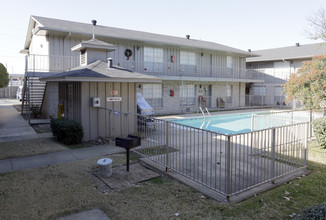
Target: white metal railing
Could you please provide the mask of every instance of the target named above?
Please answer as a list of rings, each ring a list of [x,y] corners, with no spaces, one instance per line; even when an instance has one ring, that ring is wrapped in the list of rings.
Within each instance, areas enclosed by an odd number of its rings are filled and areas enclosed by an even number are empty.
[[[254,79],[259,79],[264,80],[265,83],[282,83],[282,84],[289,80],[290,72],[291,71],[278,72],[280,71],[274,71],[277,69],[272,68],[265,70],[267,69],[255,69],[247,68],[246,71],[249,78]]]
[[[209,112],[216,111],[234,109],[262,108],[267,108],[288,109],[292,107],[292,102],[288,104],[284,102],[281,103],[277,101],[275,103],[275,96],[251,95],[237,95],[229,96],[218,94],[211,96],[203,96],[203,101],[196,97],[192,97],[188,104],[186,106],[183,101],[186,98],[179,97],[175,97],[171,98],[167,97],[162,97],[161,106],[157,106],[153,107],[157,114],[174,114],[197,113],[201,113],[199,108],[200,106],[204,111],[206,107],[209,111]]]
[[[195,77],[210,77],[214,78],[237,79],[248,79],[248,75],[247,75],[245,67],[241,68],[236,67],[230,68],[225,67],[227,66],[219,66],[198,64],[196,65],[186,65],[168,62],[157,63],[153,62],[140,62],[129,60],[113,60],[114,65],[120,66],[132,71],[143,73],[156,76],[172,76]]]
[[[26,55],[26,71],[33,72],[62,72],[78,66],[80,65],[80,62],[79,57],[66,56],[46,55],[28,54],[30,55]]]
[[[306,167],[307,156],[308,122],[271,128],[239,134],[227,135],[216,132],[190,126],[179,124],[164,120],[139,115],[132,113],[124,113],[111,110],[106,110],[111,112],[112,121],[115,121],[123,125],[119,130],[119,134],[111,135],[111,137],[126,137],[129,133],[141,137],[141,146],[134,148],[135,152],[161,165],[205,186],[218,192],[227,197],[234,195],[259,185],[273,180],[282,176],[290,174]],[[120,126],[112,124],[109,129]]]
[[[275,111],[263,112],[255,114],[252,115],[252,118],[251,122],[252,126],[252,130],[258,130],[265,127],[275,127],[279,126],[295,124],[303,122],[309,122],[309,130],[308,137],[310,138],[314,136],[312,126],[312,121],[317,118],[323,117],[323,113],[322,112],[312,111],[303,109],[301,110],[291,110]]]
[[[168,62],[164,63],[146,62],[139,62],[131,60],[113,60],[113,64],[127,69],[132,71],[158,76],[172,76],[195,77],[210,77],[214,78],[237,79],[249,79],[245,68],[238,68],[236,67],[232,68],[228,68],[223,66],[203,65],[185,65],[174,63]],[[80,61],[79,56],[66,56],[46,55],[30,54],[26,56],[26,71],[49,72],[56,72],[65,71],[72,68],[76,67],[80,65]]]

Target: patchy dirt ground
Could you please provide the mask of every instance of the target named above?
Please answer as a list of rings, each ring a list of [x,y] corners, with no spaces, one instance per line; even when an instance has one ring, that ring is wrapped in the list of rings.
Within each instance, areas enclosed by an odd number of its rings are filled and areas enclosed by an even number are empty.
[[[0,144],[0,159],[4,159],[18,157],[22,157],[36,155],[56,152],[61,151],[69,149],[68,148],[58,143],[52,138],[44,138],[42,139],[36,139],[20,141],[7,142],[3,143]]]
[[[109,189],[103,185],[99,186],[100,182],[92,173],[96,167],[96,159],[87,160],[71,163],[10,173],[0,174],[0,206],[2,210],[0,213],[0,219],[50,219],[76,212],[91,209],[95,207],[101,209],[112,219],[152,219],[157,218],[162,219],[175,218],[177,212],[179,217],[189,218],[195,217],[199,210],[203,208],[207,205],[216,203],[215,201],[208,199],[201,198],[201,194],[175,181],[164,178],[158,178],[143,182],[121,190]],[[119,166],[125,162],[125,154],[110,155],[113,160],[113,166]]]
[[[281,186],[237,204],[228,205],[219,203],[202,195],[196,191],[171,179],[163,177],[156,178],[121,189],[113,189],[109,187],[95,176],[93,174],[96,169],[96,162],[99,158],[92,159],[27,170],[0,174],[0,219],[53,219],[70,214],[95,208],[102,210],[112,219],[224,219],[288,219],[300,212],[306,207],[324,202],[326,197],[326,167],[318,160],[309,163],[310,174],[303,178],[299,178]],[[113,166],[117,167],[125,164],[125,154],[117,154],[108,156],[113,159]],[[325,162],[326,156],[322,153],[321,160]],[[315,148],[316,152],[320,154],[322,150]]]

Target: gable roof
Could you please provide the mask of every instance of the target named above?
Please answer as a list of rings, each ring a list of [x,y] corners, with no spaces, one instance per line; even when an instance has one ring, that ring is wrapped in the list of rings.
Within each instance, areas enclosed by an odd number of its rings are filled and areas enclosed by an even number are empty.
[[[110,68],[108,67],[108,63],[104,62],[105,61],[98,60],[86,66],[80,66],[72,69],[68,71],[59,73],[45,77],[44,77],[39,80],[46,81],[82,81],[105,82],[143,82],[160,83],[163,79],[156,77],[130,71],[123,68],[114,66]]]
[[[140,31],[131,30],[97,25],[95,31],[97,37],[101,37],[115,39],[131,40],[141,42],[152,44],[167,45],[185,48],[201,49],[210,50],[228,53],[232,54],[236,54],[243,57],[252,56],[249,52],[212,42],[197,40],[158,34],[151,33]],[[43,17],[37,16],[31,16],[30,24],[25,43],[24,51],[28,49],[32,35],[31,34],[32,30],[34,34],[44,35],[47,33],[70,33],[82,35],[89,37],[92,35],[93,29],[93,25],[84,23],[63,20]],[[33,29],[35,23],[39,24]]]
[[[79,51],[83,50],[87,48],[98,49],[104,49],[110,51],[114,51],[115,49],[115,45],[109,44],[105,42],[95,39],[90,39],[92,40],[84,41],[83,41],[79,44],[71,48],[72,51]]]
[[[256,54],[262,55],[258,57],[251,57],[246,59],[246,62],[251,62],[270,61],[285,60],[290,59],[288,60],[303,59],[309,59],[316,55],[325,54],[326,52],[326,43],[319,43],[315,44],[309,44],[297,46],[293,46],[287,47],[277,48],[262,50],[252,51]]]

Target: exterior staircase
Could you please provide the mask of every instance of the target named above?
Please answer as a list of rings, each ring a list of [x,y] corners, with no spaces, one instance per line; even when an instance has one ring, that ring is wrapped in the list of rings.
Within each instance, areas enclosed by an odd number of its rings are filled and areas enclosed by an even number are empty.
[[[39,77],[32,77],[34,76],[29,77],[25,76],[24,84],[23,88],[22,109],[21,114],[26,115],[33,112],[33,110],[41,110],[42,108],[43,100],[46,87],[46,82],[41,81],[40,82]]]

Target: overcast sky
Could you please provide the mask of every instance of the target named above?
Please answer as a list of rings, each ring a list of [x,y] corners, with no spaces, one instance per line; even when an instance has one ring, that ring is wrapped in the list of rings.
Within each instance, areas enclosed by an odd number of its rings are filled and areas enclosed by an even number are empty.
[[[30,15],[35,15],[81,22],[90,23],[92,19],[96,19],[99,25],[109,26],[183,37],[188,34],[194,39],[199,39],[218,43],[244,50],[250,49],[254,50],[288,46],[292,46],[297,42],[304,44],[321,42],[308,39],[304,31],[308,26],[307,17],[312,15],[321,8],[326,8],[326,0],[271,0],[267,1],[261,0],[229,0],[225,1],[217,0],[164,0],[160,1],[150,0],[87,0],[57,0],[53,1],[41,0],[10,0],[1,2],[0,37],[0,61],[6,65],[9,73],[23,73],[23,55],[18,54],[24,45]]]

